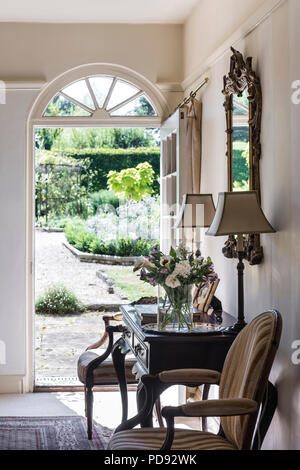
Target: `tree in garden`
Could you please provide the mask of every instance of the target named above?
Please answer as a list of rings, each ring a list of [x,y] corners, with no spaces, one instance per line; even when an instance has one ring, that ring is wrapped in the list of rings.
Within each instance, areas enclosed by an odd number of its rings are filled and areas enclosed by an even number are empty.
[[[44,128],[36,130],[36,147],[40,149],[53,150],[59,152],[63,152],[71,149],[75,150],[97,148],[132,148],[158,146],[159,142],[157,134],[158,130],[137,128],[67,128],[61,129]],[[52,102],[52,107],[54,106]]]
[[[71,215],[81,215],[83,218],[88,216],[88,210],[86,202],[87,196],[87,189],[81,185],[81,174],[83,170],[81,166],[74,166],[59,164],[46,163],[37,165],[36,170],[36,214],[37,220],[45,215],[47,224],[48,218]]]
[[[141,96],[138,101],[138,105],[135,107],[134,112],[135,115],[144,116],[151,116],[155,115],[155,112],[152,106],[148,100],[143,96]]]
[[[154,171],[152,167],[148,162],[138,164],[136,168],[130,168],[124,169],[119,172],[115,171],[110,171],[108,174],[108,188],[113,191],[121,197],[129,200],[140,201],[144,196],[153,194],[152,185],[154,181]]]
[[[62,128],[38,128],[40,129],[36,129],[36,135],[35,142],[36,148],[48,150],[51,150],[53,144],[58,137],[62,134],[63,130]]]
[[[245,144],[244,142],[241,141],[233,143],[233,181],[234,179],[233,185],[235,190],[243,191],[249,189],[249,144]]]

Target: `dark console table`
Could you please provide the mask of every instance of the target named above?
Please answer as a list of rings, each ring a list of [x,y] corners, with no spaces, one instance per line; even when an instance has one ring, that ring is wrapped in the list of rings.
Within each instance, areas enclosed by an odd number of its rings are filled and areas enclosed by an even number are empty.
[[[125,304],[121,309],[125,326],[122,337],[113,345],[112,356],[120,387],[123,411],[122,422],[126,421],[128,408],[127,399],[127,388],[124,363],[126,354],[132,352],[137,361],[133,371],[138,379],[145,374],[156,374],[166,370],[188,368],[201,368],[221,371],[226,356],[235,336],[224,332],[223,329],[233,325],[237,319],[225,312],[221,312],[222,324],[219,317],[213,313],[209,315],[194,311],[195,331],[191,333],[173,333],[167,334],[158,332],[154,333],[150,324],[155,318],[156,306],[152,305],[134,306]],[[145,392],[140,381],[137,391],[137,403],[138,411],[142,410],[145,400]],[[147,426],[152,425],[152,415],[142,425]],[[209,386],[204,387],[204,399],[208,394]],[[145,313],[142,320],[139,313],[144,311]],[[156,397],[152,397],[154,403]]]

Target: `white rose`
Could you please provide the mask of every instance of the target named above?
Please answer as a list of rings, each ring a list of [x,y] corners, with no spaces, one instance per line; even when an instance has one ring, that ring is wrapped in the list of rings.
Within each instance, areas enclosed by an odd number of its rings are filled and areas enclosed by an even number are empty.
[[[177,279],[176,275],[175,275],[172,273],[166,278],[165,283],[168,287],[175,288],[180,286],[181,284],[179,280]]]
[[[179,275],[185,278],[189,276],[191,272],[191,267],[189,261],[185,260],[186,261],[182,261],[177,264],[176,264],[173,274]]]

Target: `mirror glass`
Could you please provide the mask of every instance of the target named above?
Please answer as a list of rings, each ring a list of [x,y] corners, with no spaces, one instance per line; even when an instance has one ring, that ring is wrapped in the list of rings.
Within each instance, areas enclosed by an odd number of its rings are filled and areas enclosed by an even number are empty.
[[[233,191],[250,191],[250,179],[249,156],[249,111],[248,90],[246,89],[240,97],[236,94],[232,95],[233,103],[232,123],[233,127],[232,154],[232,187]]]

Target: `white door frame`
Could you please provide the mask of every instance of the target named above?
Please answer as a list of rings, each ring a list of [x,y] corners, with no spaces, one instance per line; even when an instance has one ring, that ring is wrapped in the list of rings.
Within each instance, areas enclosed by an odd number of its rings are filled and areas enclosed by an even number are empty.
[[[169,107],[166,100],[159,89],[146,78],[129,68],[112,64],[104,64],[100,63],[79,66],[64,73],[45,86],[41,90],[32,107],[28,117],[26,129],[26,163],[25,168],[26,174],[25,193],[26,212],[25,216],[26,224],[25,279],[25,292],[26,304],[25,308],[26,322],[26,337],[25,341],[26,347],[26,374],[23,381],[23,392],[32,392],[34,388],[34,288],[35,245],[34,232],[35,216],[34,218],[35,200],[35,129],[39,127],[145,127],[159,128],[162,121],[169,113]],[[156,108],[157,116],[126,117],[118,116],[114,117],[106,116],[102,118],[88,117],[43,117],[44,110],[52,98],[65,86],[79,79],[94,75],[104,75],[103,74],[118,77],[134,84],[146,93]]]

